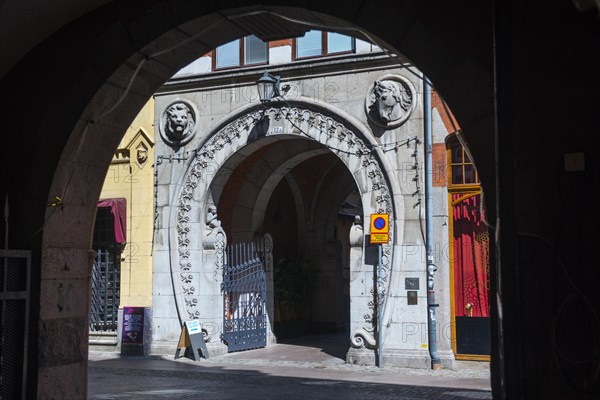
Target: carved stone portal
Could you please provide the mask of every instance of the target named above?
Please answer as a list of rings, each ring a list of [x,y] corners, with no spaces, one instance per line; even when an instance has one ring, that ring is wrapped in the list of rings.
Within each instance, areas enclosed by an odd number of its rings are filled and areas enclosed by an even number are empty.
[[[182,99],[178,99],[168,105],[161,114],[159,130],[162,138],[165,143],[172,147],[180,147],[191,141],[197,130],[198,120],[198,112],[194,104],[188,101]]]
[[[412,84],[404,77],[397,75],[385,75],[380,79],[375,81],[369,90],[368,94],[365,101],[365,110],[369,119],[376,125],[388,129],[393,129],[403,124],[409,117],[416,105],[416,92]]]
[[[190,318],[197,318],[198,310],[194,310],[188,300],[197,296],[193,282],[188,283],[185,278],[188,271],[197,272],[209,265],[214,265],[212,272],[213,285],[217,285],[223,264],[223,250],[226,243],[226,237],[217,216],[217,208],[212,203],[202,212],[198,208],[209,188],[210,180],[204,178],[209,164],[222,163],[226,159],[221,153],[233,154],[248,142],[248,137],[256,123],[268,115],[271,121],[292,121],[294,126],[302,128],[306,136],[327,144],[349,168],[351,172],[362,180],[362,187],[371,188],[370,213],[387,213],[392,215],[392,197],[383,171],[375,153],[353,130],[329,116],[314,110],[286,105],[266,108],[257,108],[246,113],[220,128],[203,146],[197,149],[195,157],[191,161],[184,176],[177,206],[177,251],[172,264],[181,266],[178,272],[182,275],[181,280],[174,280],[183,290],[183,298],[180,302],[182,310],[186,310]],[[357,327],[353,329],[352,347],[367,347],[374,343],[375,304],[372,300],[360,307],[364,322],[357,322]],[[350,278],[357,279],[358,275],[367,273],[363,267],[362,256],[364,235],[361,222],[357,220],[353,228],[353,242],[351,259],[355,261],[350,274],[359,274]],[[391,280],[391,271],[393,246],[386,244],[383,248],[382,266],[383,300],[384,311],[387,303],[385,295]],[[194,220],[200,212],[200,231],[201,243],[197,242],[198,235],[193,235]],[[198,248],[202,251],[203,262],[192,265],[194,260],[198,259]],[[273,240],[269,237],[265,237],[265,246]],[[391,225],[394,217],[389,220]],[[374,286],[370,291],[374,293]]]

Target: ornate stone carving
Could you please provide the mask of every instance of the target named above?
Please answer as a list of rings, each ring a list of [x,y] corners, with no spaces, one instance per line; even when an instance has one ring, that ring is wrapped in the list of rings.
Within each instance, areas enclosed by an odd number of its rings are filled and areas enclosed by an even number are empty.
[[[198,122],[198,111],[194,104],[186,100],[178,99],[169,104],[161,114],[159,130],[161,137],[165,143],[172,147],[180,147],[188,143],[193,137],[197,130]]]
[[[206,225],[203,234],[203,246],[205,250],[211,250],[215,249],[219,234],[222,235],[221,242],[225,236],[225,233],[221,225],[221,221],[218,219],[216,206],[214,204],[210,204],[207,208],[206,219]]]
[[[273,251],[273,238],[271,234],[270,233],[266,233],[264,236],[264,250],[269,253]]]
[[[216,233],[216,239],[214,243],[214,247],[216,252],[216,263],[213,277],[216,281],[218,273],[222,273],[224,265],[225,257],[225,250],[227,243],[226,235],[223,229],[220,227],[220,231]]]
[[[354,331],[351,337],[351,343],[352,347],[359,348],[365,347],[369,349],[376,349],[376,341],[372,333],[371,333],[364,329],[365,328]]]
[[[144,143],[141,143],[137,146],[136,151],[136,159],[138,163],[140,166],[144,166],[148,159],[148,149]]]
[[[364,240],[364,233],[362,225],[361,217],[359,215],[355,215],[355,220],[350,230],[350,236],[349,234],[350,242],[350,247],[362,247]]]
[[[407,120],[414,109],[416,104],[416,92],[413,86],[408,79],[398,75],[386,75],[374,82],[369,91],[365,101],[365,110],[370,120],[376,125],[388,129],[395,129]]]
[[[267,115],[274,120],[283,118],[292,124],[294,133],[316,140],[326,140],[328,147],[346,163],[350,164],[350,158],[357,157],[360,165],[365,169],[376,200],[372,212],[393,214],[389,188],[378,162],[373,152],[355,132],[333,118],[314,110],[276,104],[267,109],[258,108],[247,113],[223,127],[200,148],[192,160],[184,179],[177,206],[177,240],[179,260],[172,265],[179,265],[180,273],[193,272],[193,266],[189,263],[190,253],[190,243],[189,238],[191,215],[193,211],[192,204],[199,204],[195,195],[196,189],[202,181],[205,168],[215,163],[215,154],[221,151],[233,152],[239,144],[238,140],[248,136],[253,127]],[[202,246],[205,250],[216,249],[215,279],[222,269],[224,260],[223,254],[227,239],[216,213],[216,207],[211,204],[205,215],[205,226],[202,233]],[[364,315],[365,326],[359,330],[361,339],[356,339],[356,344],[361,340],[369,345],[372,337],[368,332],[373,330],[374,317],[372,313]],[[389,275],[392,246],[383,244],[384,259],[382,265],[384,286],[389,285]],[[187,283],[181,282],[185,303],[183,305],[191,318],[197,311],[190,310],[191,298],[194,294],[193,282]],[[270,235],[264,239],[266,246],[271,239]],[[393,227],[393,215],[390,219],[390,228]],[[389,239],[393,242],[393,228]]]

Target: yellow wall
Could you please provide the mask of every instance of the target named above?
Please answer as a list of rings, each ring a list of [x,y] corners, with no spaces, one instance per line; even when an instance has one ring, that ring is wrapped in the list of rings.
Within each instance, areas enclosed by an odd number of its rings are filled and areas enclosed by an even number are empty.
[[[154,129],[153,125],[154,113],[154,100],[152,97],[136,117],[122,139],[112,161],[105,180],[100,199],[117,198],[125,198],[127,202],[127,219],[126,235],[127,243],[122,254],[121,271],[121,296],[120,307],[127,306],[141,306],[150,307],[152,303],[152,251],[154,200]],[[139,148],[147,148],[147,158],[145,162],[139,162],[138,153]]]

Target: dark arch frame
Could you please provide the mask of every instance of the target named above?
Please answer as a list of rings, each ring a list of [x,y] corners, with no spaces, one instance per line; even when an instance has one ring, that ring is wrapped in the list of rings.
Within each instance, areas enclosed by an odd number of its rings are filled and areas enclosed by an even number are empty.
[[[30,346],[40,348],[39,358],[30,358],[30,377],[37,376],[38,390],[55,394],[67,389],[54,379],[68,371],[80,370],[86,363],[87,335],[76,329],[63,333],[60,327],[85,325],[84,317],[77,310],[57,311],[39,293],[56,293],[61,279],[70,279],[76,288],[73,299],[85,299],[85,280],[73,272],[66,277],[42,249],[41,233],[54,238],[56,247],[73,250],[74,263],[85,265],[95,211],[90,202],[99,195],[104,173],[124,128],[151,94],[172,74],[203,51],[227,41],[225,35],[193,52],[201,43],[190,43],[169,60],[146,60],[144,54],[152,53],[159,41],[164,45],[190,35],[179,28],[185,26],[193,32],[195,19],[206,15],[206,20],[225,17],[218,11],[253,4],[241,1],[220,2],[218,7],[195,2],[156,0],[150,2],[114,1],[87,14],[61,29],[30,52],[2,81],[2,97],[12,99],[0,111],[8,135],[3,146],[8,155],[7,160],[20,160],[10,153],[20,148],[28,149],[27,159],[15,162],[4,180],[11,204],[11,218],[20,222],[11,230],[10,247],[32,249],[34,263],[52,271],[50,280],[42,282],[40,269],[33,277],[33,304],[44,302],[44,307],[33,312],[31,325],[38,327],[30,338]],[[309,6],[302,2],[281,0],[262,4],[309,8],[323,14],[288,9],[296,17],[310,18],[315,25],[324,20],[343,33],[353,24],[381,39],[385,48],[399,49],[426,73],[451,105],[476,156],[483,182],[488,191],[488,207],[494,211],[493,120],[491,4],[487,2],[460,4],[441,1],[396,3],[392,1],[346,4],[341,8],[335,3],[316,3]],[[66,352],[53,340],[58,329],[74,345]],[[62,196],[66,211],[46,207],[53,196]],[[85,380],[79,372],[72,377],[77,383],[69,390],[85,392]],[[26,122],[15,117],[23,114],[24,101],[30,113]],[[431,39],[431,32],[446,32],[444,38],[436,41]],[[48,221],[56,222],[56,229],[46,229]],[[126,88],[129,94],[121,101],[120,96]],[[57,171],[60,161],[68,170]],[[326,19],[322,15],[336,15],[337,19]],[[130,77],[135,74],[139,78],[130,83]],[[66,226],[79,227],[68,232]]]

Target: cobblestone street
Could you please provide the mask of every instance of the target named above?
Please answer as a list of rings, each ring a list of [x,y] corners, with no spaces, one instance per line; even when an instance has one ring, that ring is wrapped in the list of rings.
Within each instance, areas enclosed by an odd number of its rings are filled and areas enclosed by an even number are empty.
[[[488,364],[476,363],[463,363],[455,370],[436,371],[387,367],[381,368],[346,364],[336,354],[335,348],[324,345],[313,347],[297,344],[278,344],[262,349],[213,357],[196,362],[184,358],[173,361],[173,356],[122,357],[114,353],[90,353],[88,399],[174,399],[201,398],[213,400],[230,399],[283,399],[287,400],[338,399],[396,399],[400,400],[425,399],[491,399]]]

